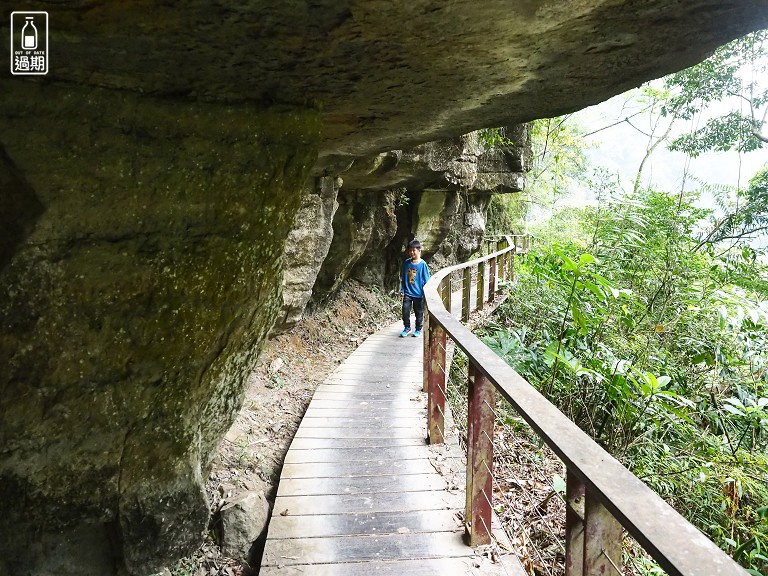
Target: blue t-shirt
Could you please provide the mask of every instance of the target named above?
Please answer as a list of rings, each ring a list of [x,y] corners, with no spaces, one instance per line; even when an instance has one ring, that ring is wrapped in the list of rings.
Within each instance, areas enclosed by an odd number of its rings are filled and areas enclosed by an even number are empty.
[[[409,257],[404,263],[402,270],[401,289],[404,294],[416,298],[424,298],[424,293],[423,288],[431,276],[427,265],[425,261],[421,260],[418,264],[414,264]]]

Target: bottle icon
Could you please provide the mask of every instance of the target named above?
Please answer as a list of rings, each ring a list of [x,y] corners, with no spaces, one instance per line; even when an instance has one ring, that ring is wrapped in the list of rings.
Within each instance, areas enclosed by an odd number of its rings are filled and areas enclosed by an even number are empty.
[[[26,17],[26,22],[22,29],[22,47],[25,49],[36,50],[38,43],[38,35],[37,30],[34,24],[33,17]]]

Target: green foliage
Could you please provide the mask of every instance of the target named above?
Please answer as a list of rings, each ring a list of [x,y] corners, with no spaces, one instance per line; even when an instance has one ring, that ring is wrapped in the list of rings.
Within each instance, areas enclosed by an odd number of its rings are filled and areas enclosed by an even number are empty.
[[[585,151],[590,145],[584,138],[582,128],[573,122],[569,122],[569,116],[532,121],[531,142],[533,150],[533,166],[528,175],[529,194],[540,202],[545,202],[561,197],[570,191],[571,184],[585,177],[588,167],[588,163]]]
[[[501,234],[506,234],[512,232],[521,232],[525,229],[524,224],[527,218],[529,204],[524,197],[522,193],[514,194],[496,194],[492,195],[486,214],[486,234],[490,235]]]
[[[497,128],[492,128],[482,129],[478,131],[478,138],[485,148],[489,149],[497,147],[514,145],[514,142],[505,135],[503,128]]]
[[[669,145],[669,150],[684,152],[695,158],[704,151],[726,152],[732,150],[740,152],[750,152],[763,147],[761,140],[750,136],[754,126],[751,118],[738,111],[732,111],[722,116],[714,118],[708,122],[701,128],[675,138]]]
[[[698,225],[711,214],[695,206],[696,197],[649,190],[624,198],[613,198],[605,188],[600,206],[562,214],[551,229],[562,229],[561,221],[573,220],[578,233],[575,243],[560,236],[555,244],[543,238],[520,266],[512,295],[498,313],[497,323],[487,328],[483,340],[523,376],[547,395],[558,407],[754,574],[768,575],[768,301],[765,270],[754,251],[738,248],[718,253],[713,244],[708,251],[695,236]]]
[[[596,217],[594,207],[586,206],[584,207],[571,207],[554,211],[550,218],[536,222],[529,227],[529,232],[535,236],[543,238],[550,243],[573,243],[586,249],[591,240],[588,227],[584,227],[583,223]]]
[[[496,195],[492,197],[487,217],[489,231],[493,233],[514,231],[525,232],[527,222],[531,213],[537,209],[548,212],[556,201],[562,198],[569,190],[573,183],[585,180],[589,165],[585,150],[590,146],[582,136],[583,130],[567,117],[536,120],[530,124],[531,132],[532,164],[526,175],[526,186],[524,191],[514,194]],[[493,144],[495,136],[487,131],[481,131],[481,137]]]
[[[722,151],[735,150],[746,152],[761,148],[768,141],[766,135],[762,133],[765,122],[765,108],[768,102],[768,31],[762,30],[738,39],[718,49],[710,58],[695,66],[667,77],[664,84],[670,94],[662,113],[686,120],[696,118],[712,104],[732,97],[735,106],[728,112],[710,119],[702,127],[671,141],[670,149],[684,152],[694,157],[706,151]]]
[[[653,150],[668,139],[674,120],[688,120],[696,129],[672,141],[670,148],[696,156],[706,151],[753,151],[768,142],[764,125],[768,103],[768,31],[761,31],[728,44],[700,65],[667,78],[662,88],[645,87],[641,99],[653,114],[648,146],[632,194],[621,196],[616,179],[598,170],[588,183],[598,206],[556,210],[548,221],[526,230],[537,235],[537,247],[521,263],[513,293],[484,332],[483,341],[565,413],[745,567],[753,575],[768,576],[768,258],[751,240],[768,230],[768,165],[754,176],[745,190],[699,182],[701,190],[671,195],[652,188],[641,190],[640,175]],[[520,231],[533,206],[551,207],[577,183],[587,182],[583,137],[562,118],[538,121],[532,125],[533,163],[525,195],[491,203],[492,220]],[[729,97],[732,109],[717,117],[709,112],[710,105]],[[701,194],[716,198],[718,213],[698,207]],[[659,570],[638,558],[644,574]]]
[[[271,374],[269,379],[265,385],[267,388],[279,390],[284,388],[286,384],[283,378],[278,374]]]
[[[720,242],[724,240],[744,238],[765,231],[768,227],[768,165],[761,170],[750,180],[748,188],[743,192],[737,190],[735,205],[728,206],[726,216],[716,223],[708,239],[711,242]]]

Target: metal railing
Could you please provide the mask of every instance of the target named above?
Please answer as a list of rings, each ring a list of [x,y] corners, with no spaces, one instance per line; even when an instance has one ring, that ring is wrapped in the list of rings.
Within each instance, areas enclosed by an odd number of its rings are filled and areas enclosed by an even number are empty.
[[[428,435],[431,443],[444,443],[444,420],[446,396],[446,347],[448,337],[467,355],[468,363],[467,493],[465,519],[470,545],[488,544],[491,540],[494,414],[496,393],[500,394],[566,465],[565,576],[621,575],[622,541],[625,529],[667,573],[674,576],[746,576],[747,572],[585,433],[484,344],[451,313],[451,272],[463,271],[462,318],[468,318],[471,292],[475,281],[478,307],[494,298],[500,282],[511,278],[514,254],[528,249],[528,238],[511,236],[500,241],[497,251],[482,258],[440,270],[430,279],[425,288],[427,307],[427,336],[424,340],[424,387],[428,394]],[[471,272],[477,266],[477,275]]]

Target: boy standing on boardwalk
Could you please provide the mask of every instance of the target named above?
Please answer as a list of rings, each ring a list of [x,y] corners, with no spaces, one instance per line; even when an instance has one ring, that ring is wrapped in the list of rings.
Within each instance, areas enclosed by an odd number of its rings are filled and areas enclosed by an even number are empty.
[[[412,306],[416,316],[415,330],[412,335],[416,337],[420,336],[423,328],[424,308],[425,301],[423,288],[431,276],[426,262],[421,259],[421,245],[419,241],[413,239],[408,245],[408,252],[409,258],[405,260],[402,269],[400,294],[403,298],[402,307],[402,317],[404,328],[399,337],[405,337],[411,332],[410,317]]]

